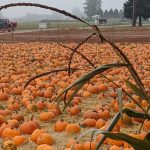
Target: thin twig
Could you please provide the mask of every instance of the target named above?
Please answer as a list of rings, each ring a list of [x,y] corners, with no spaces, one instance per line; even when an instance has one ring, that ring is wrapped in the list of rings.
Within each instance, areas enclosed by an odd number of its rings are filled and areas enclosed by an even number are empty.
[[[24,87],[25,89],[30,83],[30,82],[38,78],[48,75],[52,73],[55,73],[65,71],[71,70],[73,72],[78,70],[80,69],[72,68],[66,68],[62,69],[58,69],[47,72],[43,73],[44,74],[40,74],[36,76],[35,76],[28,81],[27,82]]]
[[[79,48],[86,42],[95,35],[97,34],[95,33],[92,34],[85,39],[81,42],[74,48],[73,47],[73,51],[70,55],[69,61],[68,64],[68,68],[72,67],[71,66],[72,60],[74,55]],[[69,71],[69,75],[70,77],[70,73]]]
[[[78,51],[75,52],[78,54],[84,59],[95,69],[97,68],[87,57],[80,52]],[[59,44],[59,45],[72,51],[73,51],[73,48],[71,48],[65,45]]]
[[[99,38],[103,41],[104,41],[110,45],[115,51],[122,60],[129,64],[128,68],[130,72],[132,75],[132,76],[140,89],[143,93],[146,91],[142,82],[138,74],[131,63],[127,57],[122,51],[122,50],[113,43],[105,38],[100,32],[99,28],[95,25],[95,26],[92,27],[96,29],[95,30],[98,32]]]

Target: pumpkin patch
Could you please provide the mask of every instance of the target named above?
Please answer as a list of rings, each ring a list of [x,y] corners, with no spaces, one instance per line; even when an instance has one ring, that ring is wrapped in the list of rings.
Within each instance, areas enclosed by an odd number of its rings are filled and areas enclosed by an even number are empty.
[[[87,83],[74,95],[73,100],[69,103],[71,97],[77,87],[75,86],[66,93],[61,95],[58,102],[57,98],[67,87],[84,75],[92,70],[92,67],[81,56],[76,53],[75,54],[71,64],[71,68],[80,69],[70,73],[69,77],[68,71],[54,72],[35,79],[24,89],[25,85],[31,78],[43,73],[58,69],[67,68],[68,59],[71,51],[55,43],[17,43],[13,44],[0,44],[2,64],[0,64],[0,135],[2,144],[10,144],[19,149],[19,148],[34,150],[55,150],[70,149],[73,144],[75,150],[95,150],[98,143],[102,138],[102,134],[95,135],[92,142],[89,137],[85,137],[80,141],[76,142],[77,137],[85,131],[90,129],[107,130],[110,124],[112,119],[119,110],[118,94],[117,91],[118,87],[122,87],[127,93],[131,94],[131,99],[123,94],[123,107],[132,109],[142,113],[143,111],[135,104],[137,102],[147,109],[149,104],[145,99],[138,96],[128,87],[125,81],[128,77],[133,84],[134,82],[130,75],[129,71],[125,68],[116,68],[108,70],[104,72],[105,76],[114,82],[114,84],[105,78],[98,75],[95,76]],[[150,47],[149,44],[117,44],[127,55],[139,74],[147,91],[148,91],[150,86],[149,69],[149,61],[150,55],[149,51]],[[96,66],[100,66],[114,62],[120,61],[120,58],[116,54],[112,52],[112,48],[106,44],[86,43],[78,50],[82,53]],[[139,118],[132,118],[125,114],[123,114],[122,118],[113,129],[112,133],[123,131],[129,134],[131,131],[135,137],[143,138],[150,129],[150,122],[148,119],[144,120]],[[123,141],[118,141],[108,138],[104,141],[103,149],[118,150],[123,149],[132,149],[132,147]],[[142,134],[134,133],[143,121]],[[67,46],[72,47],[76,46],[76,43],[68,43]],[[64,104],[68,104],[67,108],[63,110]],[[5,143],[6,138],[10,140]]]

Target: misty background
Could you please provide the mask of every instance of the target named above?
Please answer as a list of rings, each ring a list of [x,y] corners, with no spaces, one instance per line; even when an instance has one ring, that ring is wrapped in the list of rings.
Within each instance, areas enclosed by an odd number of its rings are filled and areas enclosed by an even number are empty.
[[[57,13],[48,11],[40,8],[30,7],[16,7],[12,8],[9,8],[5,10],[2,10],[2,12],[0,12],[0,16],[4,15],[2,16],[5,18],[7,18],[15,20],[22,22],[27,21],[38,21],[42,19],[47,19],[56,20],[67,19],[69,18],[64,18],[64,16]],[[44,4],[62,9],[77,15],[77,16],[82,17],[86,17],[85,13],[84,12],[84,6],[85,0],[35,0],[27,0],[24,2],[29,2],[38,3]],[[119,10],[123,8],[123,3],[127,0],[103,0],[102,3],[102,9],[105,10],[115,9],[117,8]],[[23,0],[1,0],[0,3],[0,5],[9,4],[7,3],[23,2],[25,1]]]

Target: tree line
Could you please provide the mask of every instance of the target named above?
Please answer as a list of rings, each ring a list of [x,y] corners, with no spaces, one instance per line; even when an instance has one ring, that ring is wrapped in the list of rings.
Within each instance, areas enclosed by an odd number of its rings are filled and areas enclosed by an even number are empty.
[[[99,15],[102,17],[110,18],[108,17],[115,18],[120,18],[124,17],[128,19],[133,19],[133,9],[134,11],[134,18],[135,22],[134,26],[136,25],[136,21],[139,20],[139,26],[142,26],[142,20],[146,20],[146,19],[150,18],[150,0],[126,0],[125,4],[124,2],[123,8],[122,10],[114,9],[116,10],[111,9],[109,10],[105,10],[103,11],[101,7],[102,1],[103,0],[86,0],[86,2],[84,4],[84,10],[88,18],[90,19],[95,15]]]
[[[85,12],[88,17],[88,18],[92,18],[92,16],[96,15],[100,15],[101,17],[112,18],[119,18],[123,17],[123,10],[118,10],[117,8],[113,10],[114,9],[106,10],[108,9],[104,10],[102,9],[101,6],[102,1],[100,0],[86,0],[86,2],[84,4],[84,8]]]
[[[117,9],[112,10],[114,9],[107,10],[107,8],[104,12],[103,9],[100,15],[103,17],[108,18],[123,18],[123,10],[121,10],[123,9],[119,10],[116,8]]]

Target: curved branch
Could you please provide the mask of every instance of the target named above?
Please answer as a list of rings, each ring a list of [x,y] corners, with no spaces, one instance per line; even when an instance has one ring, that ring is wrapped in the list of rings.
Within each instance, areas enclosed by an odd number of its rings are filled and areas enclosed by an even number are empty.
[[[73,47],[73,52],[71,53],[68,65],[68,68],[72,67],[71,66],[72,60],[74,55],[79,48],[87,41],[95,35],[97,34],[95,33],[92,34],[85,39],[81,42],[74,48]],[[70,73],[69,74],[70,76]]]
[[[58,69],[47,72],[43,73],[44,74],[40,74],[36,76],[35,76],[28,81],[27,82],[24,87],[25,89],[30,83],[30,82],[38,78],[48,75],[52,73],[56,73],[66,71],[71,71],[73,72],[80,69],[72,68],[68,69],[70,68],[66,68],[64,69]]]
[[[133,78],[142,92],[145,93],[145,91],[146,91],[142,82],[138,74],[131,63],[127,56],[125,55],[121,49],[112,42],[108,40],[101,34],[99,29],[98,26],[94,25],[93,28],[94,29],[96,30],[99,36],[99,37],[102,41],[103,43],[103,41],[107,43],[114,49],[117,54],[122,60],[128,64],[129,64],[128,69],[130,72]]]
[[[95,69],[96,69],[96,66],[85,56],[80,52],[78,51],[75,52],[78,54],[84,59]],[[59,44],[59,45],[72,51],[74,51],[73,48],[71,48],[65,45]]]

